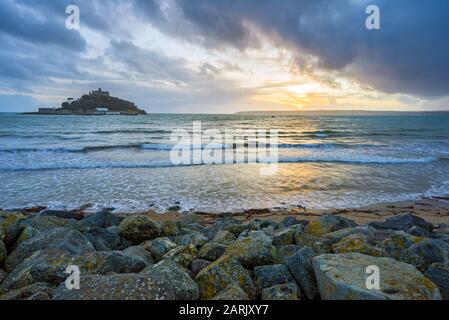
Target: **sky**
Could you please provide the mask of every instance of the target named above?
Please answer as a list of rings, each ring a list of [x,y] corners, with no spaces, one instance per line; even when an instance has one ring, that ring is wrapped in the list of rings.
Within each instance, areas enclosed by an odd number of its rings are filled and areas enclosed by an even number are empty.
[[[141,108],[154,113],[231,113],[242,111],[359,110],[418,111],[449,110],[449,1],[441,0],[281,0],[4,0],[0,0],[0,112],[34,111],[39,107],[58,107],[69,97],[77,98],[94,89],[100,88],[111,91],[111,95],[135,102]],[[377,5],[380,10],[380,30],[368,30],[364,24],[369,15],[365,12],[368,5]],[[66,8],[76,4],[80,10],[80,29],[76,30],[66,29]]]

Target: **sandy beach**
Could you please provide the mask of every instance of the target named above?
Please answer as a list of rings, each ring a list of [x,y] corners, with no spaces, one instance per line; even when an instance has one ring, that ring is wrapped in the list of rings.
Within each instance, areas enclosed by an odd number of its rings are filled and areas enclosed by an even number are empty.
[[[424,219],[432,223],[441,230],[446,230],[449,226],[449,197],[443,196],[437,196],[417,200],[403,201],[399,202],[383,203],[357,208],[322,210],[316,210],[304,208],[279,210],[256,209],[243,212],[218,214],[216,213],[195,213],[199,218],[206,223],[211,224],[224,217],[232,217],[239,220],[248,222],[256,219],[265,220],[271,220],[279,222],[288,217],[294,217],[300,220],[311,221],[315,221],[324,215],[335,215],[351,219],[355,221],[359,224],[365,224],[375,221],[383,221],[388,218],[407,213],[411,213]],[[185,214],[173,211],[162,214],[150,211],[141,213],[149,216],[156,221],[178,220]],[[127,216],[127,213],[117,213],[122,216]]]

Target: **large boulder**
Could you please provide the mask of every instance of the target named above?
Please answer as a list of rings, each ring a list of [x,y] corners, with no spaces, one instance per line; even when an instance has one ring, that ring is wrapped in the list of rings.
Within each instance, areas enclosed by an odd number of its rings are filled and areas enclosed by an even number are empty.
[[[286,265],[282,264],[277,265],[259,266],[254,268],[254,282],[259,292],[263,292],[263,289],[272,287],[278,285],[286,284],[291,283],[295,284],[295,281]]]
[[[181,246],[173,249],[166,253],[163,258],[166,259],[170,259],[174,261],[182,266],[186,268],[190,267],[191,262],[198,258],[198,251],[194,245],[188,245],[186,246]]]
[[[151,277],[145,274],[120,274],[116,275],[88,275],[80,277],[80,290],[71,290],[67,289],[64,283],[60,284],[56,289],[53,296],[53,300],[119,300],[155,300],[159,298],[159,288]],[[172,293],[166,300],[175,300],[177,297]]]
[[[178,236],[182,234],[183,232],[182,227],[182,223],[179,221],[168,220],[161,223],[161,236],[166,237]]]
[[[223,230],[227,227],[233,225],[238,225],[242,223],[239,220],[229,217],[222,219],[216,221],[215,223],[208,227],[203,230],[203,234],[207,236],[209,239],[213,239],[217,233]]]
[[[4,212],[0,210],[0,239],[1,241],[5,241],[7,236],[8,230],[11,226],[18,223],[22,220],[26,218],[26,216],[20,213],[14,213]]]
[[[193,261],[192,260],[190,267],[191,272],[192,270],[193,276],[196,276],[200,271],[204,269],[212,263],[211,261],[201,259],[197,259]]]
[[[321,298],[325,300],[420,300],[434,299],[437,300],[441,299],[441,295],[436,285],[418,271],[414,266],[399,262],[390,258],[381,258],[364,255],[356,253],[348,254],[329,254],[318,256],[313,259],[313,265]],[[380,290],[372,289],[368,289],[366,285],[368,277],[372,274],[367,273],[368,266],[375,266],[379,268],[380,272]]]
[[[316,255],[312,248],[306,246],[304,247],[291,257],[288,260],[287,265],[296,282],[300,287],[305,296],[309,299],[315,299],[318,290],[312,263],[312,258]]]
[[[82,230],[82,226],[79,221],[71,219],[65,219],[53,216],[34,216],[24,219],[19,219],[13,223],[8,227],[6,236],[5,243],[8,248],[14,248],[18,246],[20,240],[26,240],[30,238],[28,235],[22,236],[22,233],[30,233],[30,230],[33,230],[33,237],[36,233],[43,232],[47,232],[53,229],[61,228],[65,228],[79,231]]]
[[[112,232],[106,229],[98,227],[91,227],[81,232],[92,244],[97,251],[103,251],[122,250],[132,245],[126,240],[118,235],[118,233]]]
[[[217,260],[219,258],[223,255],[227,248],[227,246],[221,244],[210,242],[212,243],[207,243],[203,246],[199,252],[199,257],[206,260],[213,261]]]
[[[262,293],[262,300],[268,301],[273,300],[279,300],[277,301],[284,300],[297,300],[299,299],[298,290],[295,284],[291,283],[287,283],[289,284],[285,284],[279,285],[264,289]]]
[[[50,300],[55,287],[47,283],[35,283],[28,286],[12,291],[0,296],[0,300],[13,300],[11,301],[20,300]]]
[[[134,215],[126,218],[119,226],[119,235],[132,242],[135,244],[139,244],[147,240],[151,240],[159,237],[161,233],[161,228],[160,224],[153,220],[149,217],[144,215]]]
[[[342,240],[332,246],[332,251],[335,253],[352,253],[350,252],[361,253],[367,255],[375,256],[379,257],[382,256],[386,256],[387,254],[386,252],[370,243],[368,238],[361,234],[354,234],[342,239]]]
[[[236,237],[230,232],[225,230],[222,230],[218,231],[212,241],[212,242],[221,244],[225,245],[229,245],[230,244],[236,240]]]
[[[174,241],[175,241],[177,245],[182,246],[193,245],[198,249],[208,242],[208,238],[201,233],[197,232],[192,232],[181,236],[175,237]]]
[[[146,251],[142,246],[134,246],[124,249],[126,250],[121,251],[122,254],[131,258],[136,259],[141,261],[147,266],[153,265],[154,261],[152,256],[150,252]]]
[[[425,268],[423,260],[419,255],[411,250],[411,248],[413,245],[422,241],[424,239],[415,237],[406,233],[402,231],[393,231],[377,245],[381,248],[386,252],[388,256],[396,260],[409,264],[411,264],[417,267],[421,270]]]
[[[103,211],[92,214],[91,214],[85,217],[83,221],[84,224],[90,225],[105,229],[110,227],[119,226],[124,219],[125,218],[119,217],[117,216],[108,211]]]
[[[239,261],[244,267],[248,268],[252,268],[256,266],[264,265],[268,265],[274,263],[276,256],[276,251],[275,247],[271,243],[270,238],[269,238],[259,233],[247,237],[243,237],[238,239],[227,248],[225,255],[231,256]]]
[[[294,227],[289,227],[291,228],[284,229],[275,233],[273,236],[273,245],[290,245],[295,243],[295,234],[299,231]]]
[[[325,234],[322,239],[327,243],[331,245],[332,245],[339,242],[343,239],[349,236],[354,235],[361,235],[365,237],[368,241],[372,241],[375,237],[375,233],[373,228],[369,227],[361,226],[357,226],[359,227],[340,229],[340,230]]]
[[[250,272],[243,268],[237,260],[229,256],[222,256],[222,257],[201,271],[195,279],[199,287],[201,299],[211,299],[225,289],[230,285],[235,283],[239,285],[246,294],[251,298],[255,298],[256,294],[256,289],[251,278]]]
[[[430,234],[433,232],[433,226],[432,224],[417,216],[412,214],[403,214],[405,215],[400,215],[389,218],[384,222],[371,222],[369,225],[376,229],[385,229],[400,230],[408,233],[412,230],[418,228],[423,230]]]
[[[343,229],[357,227],[357,223],[352,220],[343,217],[332,215],[327,215],[322,217],[317,221],[315,221],[308,224],[305,229],[308,234],[319,237],[325,234],[329,233]]]
[[[147,251],[151,252],[152,255],[155,261],[158,262],[162,260],[164,255],[171,250],[177,247],[177,244],[170,240],[169,238],[164,237],[162,238],[158,238],[148,242],[144,243],[143,246]]]
[[[171,260],[164,260],[156,264],[143,270],[142,273],[147,275],[151,278],[158,289],[157,293],[156,300],[166,300],[170,299],[181,300],[198,300],[199,296],[199,290],[197,284],[190,278],[188,270]]]
[[[275,245],[276,251],[276,255],[275,264],[287,264],[288,260],[289,259],[302,248],[302,246],[296,245]]]
[[[119,273],[129,273],[140,272],[147,265],[137,258],[127,256],[119,252],[87,252],[76,255],[72,255],[65,250],[55,249],[45,249],[37,252],[20,264],[10,273],[6,279],[0,286],[0,292],[6,292],[30,285],[39,282],[45,282],[57,285],[67,278],[66,270],[68,266],[73,265],[79,267],[81,274],[107,274],[112,272]]]
[[[57,228],[44,233],[43,232],[20,244],[8,257],[5,262],[5,268],[8,272],[12,271],[15,267],[35,252],[42,249],[51,248],[64,249],[73,254],[77,254],[95,251],[95,249],[89,241],[80,232],[65,228]]]
[[[440,240],[431,239],[427,239],[419,242],[410,247],[410,251],[414,253],[419,256],[425,268],[434,263],[447,263],[449,259],[449,245],[444,242]]]
[[[442,295],[443,299],[449,300],[449,265],[441,263],[435,263],[430,265],[425,274],[430,280],[438,286]]]

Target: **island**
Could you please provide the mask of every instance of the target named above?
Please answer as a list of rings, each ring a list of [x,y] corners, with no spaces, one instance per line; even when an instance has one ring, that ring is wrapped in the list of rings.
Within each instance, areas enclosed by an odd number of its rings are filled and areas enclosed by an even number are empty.
[[[144,115],[148,114],[144,110],[140,109],[132,102],[121,99],[116,97],[112,97],[108,91],[103,91],[100,87],[98,90],[89,92],[89,94],[83,95],[80,99],[76,100],[72,98],[68,98],[66,102],[62,103],[61,108],[39,108],[38,112],[25,113],[25,114],[38,115]]]

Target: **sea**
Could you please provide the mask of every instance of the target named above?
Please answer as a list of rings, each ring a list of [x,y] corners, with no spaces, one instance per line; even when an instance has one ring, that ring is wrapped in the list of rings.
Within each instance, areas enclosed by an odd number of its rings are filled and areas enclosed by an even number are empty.
[[[39,116],[16,114],[0,114],[0,209],[12,209],[39,206],[46,206],[53,209],[70,209],[85,207],[93,211],[107,208],[119,212],[139,212],[149,210],[164,213],[171,207],[178,206],[181,211],[232,212],[264,208],[273,209],[303,207],[312,209],[353,208],[377,203],[417,199],[428,196],[449,194],[449,115],[441,115],[304,116],[298,115],[218,115],[154,114],[143,116]],[[175,143],[171,138],[175,130],[193,133],[193,124],[200,122],[203,130],[212,129],[224,133],[226,129],[259,130],[274,130],[279,133],[276,144],[278,165],[275,174],[261,175],[260,167],[268,165],[257,160],[247,163],[207,163],[175,164],[171,156]],[[205,144],[191,145],[192,150],[205,148]],[[228,145],[215,141],[216,147],[225,149]]]

